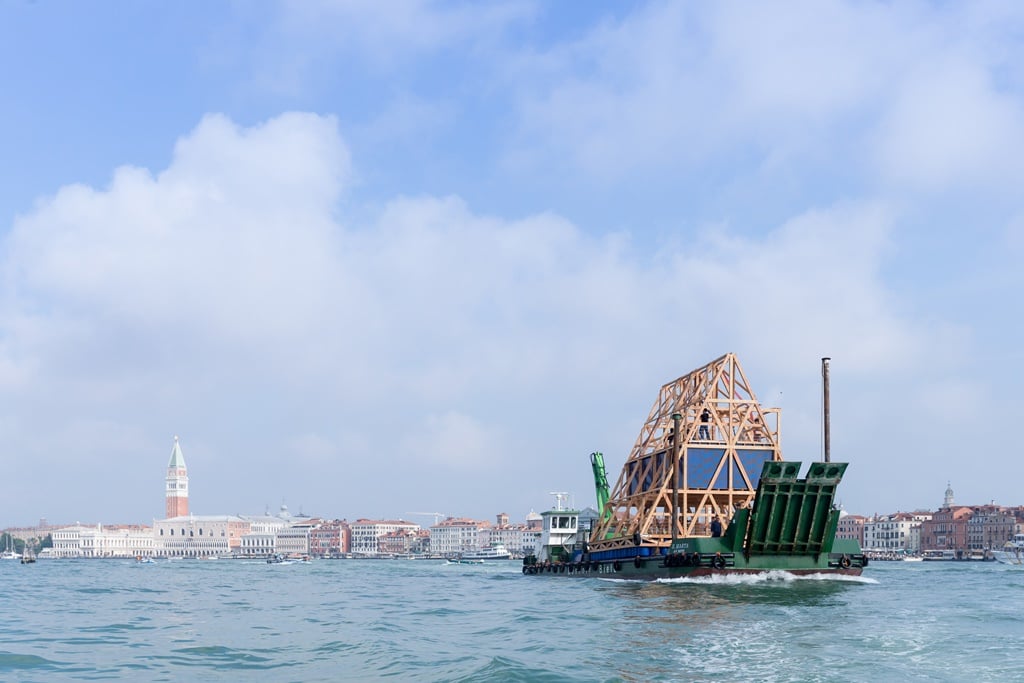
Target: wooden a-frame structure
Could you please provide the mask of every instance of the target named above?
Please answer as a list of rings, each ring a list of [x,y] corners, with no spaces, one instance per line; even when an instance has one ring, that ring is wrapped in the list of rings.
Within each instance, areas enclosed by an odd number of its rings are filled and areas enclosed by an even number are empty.
[[[661,547],[671,544],[673,522],[678,537],[710,535],[711,520],[719,516],[726,524],[735,510],[752,503],[764,462],[782,460],[779,438],[780,409],[761,407],[735,354],[729,353],[663,386],[611,493],[609,501],[589,538],[591,551],[643,545]],[[675,426],[679,427],[681,438],[676,444]],[[674,514],[673,502],[678,501],[678,514]],[[675,491],[673,479],[678,472]]]

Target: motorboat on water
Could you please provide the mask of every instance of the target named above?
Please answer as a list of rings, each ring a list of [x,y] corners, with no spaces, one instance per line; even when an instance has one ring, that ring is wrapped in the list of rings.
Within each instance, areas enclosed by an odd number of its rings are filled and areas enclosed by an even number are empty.
[[[999,550],[993,550],[992,554],[997,561],[1004,564],[1015,565],[1024,565],[1024,534],[1016,534]]]
[[[952,561],[956,559],[956,553],[952,550],[946,550],[937,549],[933,550],[927,550],[923,551],[922,556],[923,561]]]
[[[507,560],[511,559],[511,554],[502,543],[492,543],[489,547],[475,551],[466,552],[461,555],[461,559],[466,560],[479,560],[483,561],[490,560]]]

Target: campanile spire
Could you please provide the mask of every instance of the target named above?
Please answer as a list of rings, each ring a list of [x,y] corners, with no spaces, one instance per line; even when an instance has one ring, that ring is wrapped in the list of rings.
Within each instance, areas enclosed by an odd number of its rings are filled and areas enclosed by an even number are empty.
[[[188,515],[188,480],[186,464],[179,443],[179,439],[175,435],[171,456],[167,467],[166,488],[166,518]]]

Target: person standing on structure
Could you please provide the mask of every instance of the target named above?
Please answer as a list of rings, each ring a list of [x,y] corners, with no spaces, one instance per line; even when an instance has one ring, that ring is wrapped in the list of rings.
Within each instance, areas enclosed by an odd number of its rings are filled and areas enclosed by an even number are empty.
[[[717,538],[722,536],[723,529],[723,525],[720,517],[716,515],[711,522],[710,527],[710,532],[712,537]]]

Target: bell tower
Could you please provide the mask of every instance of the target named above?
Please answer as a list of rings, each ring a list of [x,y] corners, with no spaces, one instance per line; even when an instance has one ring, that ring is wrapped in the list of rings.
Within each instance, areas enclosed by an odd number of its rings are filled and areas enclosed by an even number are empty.
[[[944,497],[943,507],[947,509],[953,507],[954,501],[954,492],[951,486],[951,481],[947,486]]]
[[[177,436],[175,436],[173,448],[167,469],[166,484],[166,518],[170,518],[188,515],[188,479],[186,466]]]

